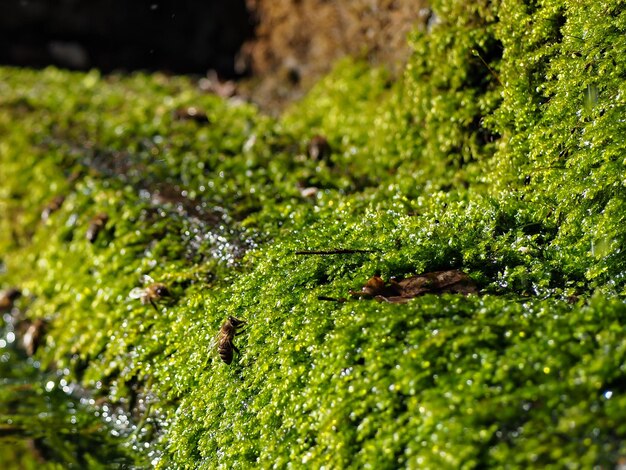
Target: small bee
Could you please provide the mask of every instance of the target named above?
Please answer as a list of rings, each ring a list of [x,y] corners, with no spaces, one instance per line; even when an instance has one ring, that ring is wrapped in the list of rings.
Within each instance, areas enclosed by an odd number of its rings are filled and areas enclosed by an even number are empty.
[[[307,153],[310,159],[316,161],[326,160],[330,164],[329,158],[332,152],[331,146],[326,138],[320,135],[316,135],[312,137],[307,146]]]
[[[20,290],[16,288],[9,288],[0,292],[0,312],[8,311],[12,309],[14,304],[15,300],[21,296]]]
[[[46,206],[43,210],[41,214],[41,218],[44,222],[47,221],[50,216],[55,212],[59,210],[65,200],[65,196],[60,195],[53,198]]]
[[[222,361],[227,364],[231,364],[233,357],[233,351],[240,353],[239,349],[233,344],[234,337],[239,335],[244,332],[239,330],[246,322],[231,316],[226,320],[222,325],[217,338],[217,348]]]
[[[25,326],[25,331],[22,338],[21,343],[28,356],[33,356],[43,341],[45,333],[46,327],[47,326],[45,321],[41,319],[37,319],[31,322],[27,322]]]
[[[129,297],[132,299],[140,299],[143,305],[150,303],[158,313],[158,309],[155,302],[161,299],[161,298],[170,296],[169,290],[165,284],[156,282],[149,276],[144,276],[144,281],[151,283],[141,289],[140,287],[134,288],[129,292]]]
[[[86,233],[86,237],[89,242],[94,243],[96,240],[99,234],[106,225],[108,221],[109,217],[106,213],[99,213],[91,219],[89,226]]]
[[[208,93],[212,93],[223,98],[232,98],[237,92],[237,86],[235,82],[231,80],[221,80],[218,75],[213,69],[207,73],[207,76],[199,80],[198,85],[201,90]],[[245,64],[242,64],[243,68],[245,68]]]
[[[210,121],[206,113],[198,108],[193,106],[177,108],[173,113],[175,119],[181,121],[191,120],[200,123],[209,123]]]

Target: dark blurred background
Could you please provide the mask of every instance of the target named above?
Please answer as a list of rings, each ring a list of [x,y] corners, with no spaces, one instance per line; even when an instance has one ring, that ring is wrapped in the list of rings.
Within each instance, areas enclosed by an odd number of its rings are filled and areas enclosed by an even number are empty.
[[[43,67],[50,65],[76,70],[99,69],[103,72],[158,71],[175,74],[194,74],[210,77],[211,84],[228,83],[226,88],[212,90],[227,95],[232,93],[255,102],[265,110],[278,112],[292,101],[298,99],[343,56],[350,55],[377,65],[383,65],[395,75],[400,74],[411,51],[405,38],[415,28],[425,28],[431,17],[428,0],[73,0],[0,0],[0,65]],[[236,92],[231,79],[247,78],[237,81]]]
[[[224,77],[240,76],[248,72],[245,61],[237,61],[238,53],[243,43],[252,37],[254,26],[244,0],[160,0],[156,1],[134,0],[0,0],[0,63],[23,66],[40,67],[51,65],[72,69],[100,68],[103,72],[138,70],[160,70],[175,73],[204,73],[211,68]]]

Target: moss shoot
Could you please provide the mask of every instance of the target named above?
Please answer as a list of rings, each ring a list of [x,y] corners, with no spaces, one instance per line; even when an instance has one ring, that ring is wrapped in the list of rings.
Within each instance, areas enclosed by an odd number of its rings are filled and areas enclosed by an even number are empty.
[[[159,446],[146,462],[165,468],[356,468],[613,467],[626,456],[626,259],[623,252],[626,240],[626,14],[621,1],[564,0],[476,2],[432,1],[435,14],[428,31],[416,31],[409,40],[414,51],[402,79],[392,84],[386,72],[347,59],[279,119],[265,117],[254,106],[201,93],[191,79],[158,75],[104,76],[47,69],[40,72],[0,67],[0,287],[22,289],[13,315],[46,322],[45,334],[34,354],[43,368],[64,371],[64,379],[90,389],[96,397],[126,408],[140,425],[141,438]],[[463,270],[480,286],[480,295],[425,295],[400,304],[350,297],[376,274],[386,280],[448,269]],[[217,354],[216,334],[229,315],[247,321],[230,367]],[[170,295],[144,303],[128,294],[153,282],[164,283]],[[324,136],[331,148],[316,158],[306,149],[313,136]],[[298,255],[298,251],[336,251],[325,255]]]

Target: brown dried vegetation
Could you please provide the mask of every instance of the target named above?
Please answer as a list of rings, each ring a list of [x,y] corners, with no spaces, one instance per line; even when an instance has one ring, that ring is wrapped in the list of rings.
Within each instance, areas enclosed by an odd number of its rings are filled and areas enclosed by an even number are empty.
[[[431,272],[398,280],[393,278],[387,283],[379,276],[374,276],[367,281],[360,291],[351,291],[350,294],[355,297],[366,298],[373,298],[379,301],[395,303],[404,303],[415,297],[429,293],[434,294],[456,293],[465,295],[477,293],[477,287],[474,281],[466,274],[459,270],[447,270],[443,271]]]

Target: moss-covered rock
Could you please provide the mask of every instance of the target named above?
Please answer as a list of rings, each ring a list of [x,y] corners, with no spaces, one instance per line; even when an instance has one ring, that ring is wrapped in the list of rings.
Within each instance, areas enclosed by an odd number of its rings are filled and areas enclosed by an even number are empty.
[[[188,79],[161,76],[101,77],[96,74],[0,69],[0,167],[2,171],[0,233],[1,285],[18,285],[26,294],[16,302],[29,319],[43,318],[49,323],[44,341],[35,354],[45,367],[67,369],[70,379],[134,410],[145,436],[160,439],[162,467],[301,467],[446,468],[614,465],[626,453],[624,343],[626,321],[624,263],[626,197],[624,177],[626,17],[618,2],[514,1],[466,3],[450,0],[432,3],[438,19],[410,39],[415,51],[401,82],[391,83],[384,71],[345,61],[278,121],[262,116],[252,106],[201,94]],[[377,302],[348,296],[376,273],[386,279],[445,269],[464,269],[481,287],[481,295],[426,295],[402,304]],[[245,331],[233,340],[241,352],[229,366],[219,361],[215,337],[228,315],[247,320]],[[149,287],[145,275],[166,285],[172,296],[155,300],[156,309],[128,296],[133,289]],[[315,134],[327,137],[332,152],[322,158],[310,158],[306,147]],[[92,242],[85,237],[98,214],[108,215]],[[310,250],[355,252],[302,254]]]

